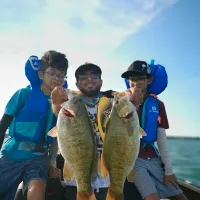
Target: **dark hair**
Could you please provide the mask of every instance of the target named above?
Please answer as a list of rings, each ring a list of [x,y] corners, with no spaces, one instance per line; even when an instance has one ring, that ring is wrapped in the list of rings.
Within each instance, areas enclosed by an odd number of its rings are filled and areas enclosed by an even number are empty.
[[[77,82],[79,78],[79,76],[77,75],[84,74],[84,72],[89,71],[94,71],[92,72],[96,74],[96,73],[100,75],[100,79],[101,78],[102,72],[100,67],[94,64],[90,63],[87,63],[86,61],[86,63],[80,66],[79,66],[75,72],[75,75]]]
[[[63,71],[67,72],[68,66],[68,58],[67,60],[66,55],[59,52],[53,51],[55,50],[52,50],[45,52],[41,59],[40,65],[40,69],[41,71],[45,71],[48,67],[51,67],[57,69],[61,71]]]

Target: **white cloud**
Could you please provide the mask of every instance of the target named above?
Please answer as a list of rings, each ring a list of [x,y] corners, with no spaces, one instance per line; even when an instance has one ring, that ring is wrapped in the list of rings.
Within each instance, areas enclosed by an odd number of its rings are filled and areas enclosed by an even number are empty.
[[[69,85],[74,89],[74,71],[77,66],[87,61],[99,64],[102,68],[104,73],[103,78],[105,84],[103,88],[107,89],[112,88],[120,90],[124,87],[117,83],[124,81],[120,77],[123,68],[129,64],[119,58],[113,60],[108,56],[118,48],[128,36],[135,33],[140,30],[164,10],[177,1],[175,0],[129,0],[125,1],[97,0],[75,0],[71,1],[61,0],[46,0],[39,10],[33,9],[32,13],[28,13],[30,21],[26,24],[15,21],[11,21],[11,27],[8,31],[0,32],[0,69],[5,71],[0,76],[0,88],[4,95],[1,100],[0,113],[11,94],[20,87],[26,86],[27,83],[23,73],[24,64],[29,55],[35,54],[40,57],[45,50],[54,49],[65,53],[69,59],[70,67],[68,77]],[[40,1],[35,1],[34,5],[30,2],[29,6],[33,6],[38,9]],[[110,76],[114,69],[116,73],[112,77]],[[21,13],[26,8],[22,7]],[[7,15],[12,14],[12,12],[7,12]],[[28,12],[31,12],[30,7]]]

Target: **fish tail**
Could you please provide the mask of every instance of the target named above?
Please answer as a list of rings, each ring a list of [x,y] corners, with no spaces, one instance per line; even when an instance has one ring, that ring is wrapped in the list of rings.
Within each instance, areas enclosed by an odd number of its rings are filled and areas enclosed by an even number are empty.
[[[106,200],[124,200],[124,197],[123,192],[119,193],[114,192],[109,189],[108,188],[107,197],[106,195]]]
[[[96,200],[96,199],[95,195],[93,191],[88,191],[90,192],[77,192],[77,200]]]

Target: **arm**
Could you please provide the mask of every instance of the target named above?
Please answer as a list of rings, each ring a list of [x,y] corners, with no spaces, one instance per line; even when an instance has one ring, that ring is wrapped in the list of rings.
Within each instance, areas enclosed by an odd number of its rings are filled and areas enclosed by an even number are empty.
[[[13,116],[5,114],[4,114],[0,122],[0,149],[1,149],[5,136],[6,131],[10,125],[13,119]]]
[[[26,88],[22,88],[16,92],[15,93],[11,98],[7,104],[5,108],[4,114],[0,122],[0,150],[2,146],[2,145],[5,135],[6,131],[10,125],[14,117],[25,104],[28,99],[30,90]]]
[[[164,128],[159,128],[158,126],[157,133],[157,143],[158,147],[161,157],[161,159],[164,165],[165,169],[165,175],[172,175],[173,173],[173,171],[171,165],[170,159],[169,157],[167,144],[166,131]]]
[[[50,167],[52,167],[56,168],[56,160],[58,151],[58,147],[57,138],[53,138],[53,141],[50,147],[49,152],[49,161]]]
[[[49,166],[50,166],[49,170],[49,174],[50,178],[60,178],[61,174],[61,170],[58,168],[57,167],[57,162],[56,164],[57,159],[58,147],[57,138],[53,138],[53,141],[50,147],[49,152]]]

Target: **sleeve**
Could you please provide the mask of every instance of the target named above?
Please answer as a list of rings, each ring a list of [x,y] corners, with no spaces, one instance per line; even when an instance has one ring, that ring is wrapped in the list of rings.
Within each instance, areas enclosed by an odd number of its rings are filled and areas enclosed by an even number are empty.
[[[169,125],[167,115],[165,108],[165,106],[163,102],[159,100],[158,102],[159,106],[159,116],[158,127],[166,129],[170,128],[169,127]]]
[[[22,88],[24,89],[21,89],[16,92],[15,93],[11,98],[7,104],[5,108],[4,114],[10,115],[14,117],[25,104],[28,99],[30,90],[26,88]]]
[[[157,142],[159,153],[160,153],[161,159],[164,165],[165,171],[165,175],[172,175],[173,173],[173,171],[171,165],[170,159],[169,157],[167,144],[166,131],[164,128],[159,128],[158,126],[157,133]]]
[[[55,167],[56,169],[56,162],[58,150],[58,147],[57,138],[53,138],[53,141],[50,147],[49,152],[49,163],[50,167]]]
[[[0,122],[0,149],[1,149],[5,136],[6,131],[10,125],[13,119],[13,116],[5,114],[4,114]]]
[[[30,89],[26,88],[24,88],[19,90],[11,97],[11,98],[7,104],[5,108],[4,114],[0,122],[0,149],[1,149],[3,141],[4,140],[6,131],[10,125],[15,115],[16,115],[26,102],[29,96]]]

